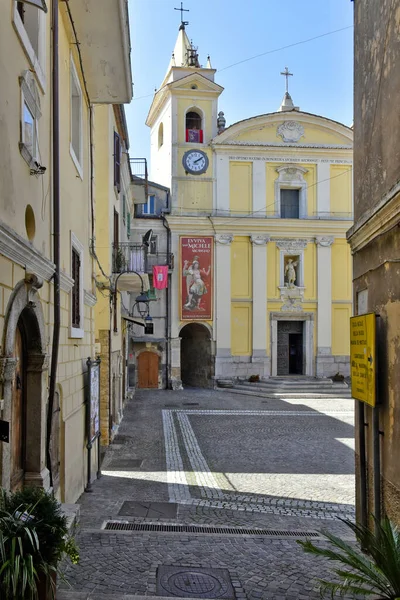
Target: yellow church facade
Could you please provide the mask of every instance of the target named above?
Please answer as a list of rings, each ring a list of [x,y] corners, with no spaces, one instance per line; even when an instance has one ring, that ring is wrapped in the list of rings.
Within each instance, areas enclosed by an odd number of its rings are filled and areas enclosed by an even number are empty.
[[[171,347],[170,379],[173,385],[233,377],[292,375],[324,376],[349,375],[349,319],[352,313],[351,259],[345,235],[352,223],[352,129],[333,120],[298,110],[287,91],[278,112],[247,118],[226,128],[225,116],[218,108],[218,99],[223,90],[214,80],[215,72],[208,59],[206,69],[200,66],[196,50],[189,41],[182,24],[167,74],[152,103],[147,122],[151,129],[151,179],[171,188],[171,210],[168,216],[175,267],[172,274],[170,343]]]

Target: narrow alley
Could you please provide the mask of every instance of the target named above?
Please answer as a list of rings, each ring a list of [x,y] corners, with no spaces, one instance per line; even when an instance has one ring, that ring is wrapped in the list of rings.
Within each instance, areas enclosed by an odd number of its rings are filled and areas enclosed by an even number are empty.
[[[72,588],[60,591],[58,597],[63,600],[112,598],[117,599],[132,595],[280,600],[320,598],[315,578],[327,576],[329,566],[320,559],[306,555],[296,541],[325,528],[348,537],[348,530],[337,518],[353,518],[354,503],[353,401],[347,398],[319,398],[289,394],[285,397],[257,397],[226,390],[187,389],[183,391],[139,391],[128,406],[121,427],[103,462],[101,479],[94,483],[92,493],[86,493],[80,498],[81,516],[77,540],[81,553],[80,565],[69,567],[66,576]]]

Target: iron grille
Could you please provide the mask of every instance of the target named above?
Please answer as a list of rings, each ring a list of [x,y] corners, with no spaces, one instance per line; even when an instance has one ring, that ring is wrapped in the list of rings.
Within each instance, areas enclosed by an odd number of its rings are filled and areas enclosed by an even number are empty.
[[[204,534],[245,535],[269,537],[312,538],[320,537],[319,533],[315,531],[272,530],[262,529],[252,529],[236,527],[232,528],[226,527],[188,525],[167,524],[155,523],[136,523],[120,521],[107,521],[103,527],[104,530],[111,531],[138,531],[149,532],[172,533],[195,533]]]

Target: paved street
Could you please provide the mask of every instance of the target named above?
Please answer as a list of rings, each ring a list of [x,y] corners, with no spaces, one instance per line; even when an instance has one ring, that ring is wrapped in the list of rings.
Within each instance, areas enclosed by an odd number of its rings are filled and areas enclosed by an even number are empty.
[[[319,598],[314,578],[326,576],[329,569],[323,561],[306,556],[295,540],[300,534],[326,528],[348,535],[347,529],[336,517],[353,517],[354,510],[353,401],[346,399],[264,399],[223,391],[187,389],[183,391],[138,391],[128,407],[118,434],[104,461],[102,478],[93,485],[93,493],[81,496],[81,519],[78,543],[81,549],[81,565],[68,568],[67,577],[74,591],[90,593],[95,600],[97,593],[126,594],[195,596],[196,584],[205,597],[213,597],[212,583],[198,569],[220,569],[212,576],[222,587],[217,597],[233,597],[222,581],[228,572],[236,597],[273,600]],[[203,526],[203,532],[189,527],[182,531],[119,531],[103,529],[107,521],[126,522],[128,526],[145,524]],[[172,567],[191,567],[192,582],[171,577]],[[242,528],[279,530],[279,535],[268,534],[264,531],[240,532]],[[179,589],[168,593],[172,580]]]

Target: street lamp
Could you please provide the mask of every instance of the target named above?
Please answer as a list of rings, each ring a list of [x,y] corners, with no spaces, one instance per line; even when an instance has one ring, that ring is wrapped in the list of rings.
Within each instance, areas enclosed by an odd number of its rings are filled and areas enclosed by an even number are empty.
[[[147,318],[149,315],[149,302],[148,295],[142,291],[141,294],[136,297],[135,302],[133,309],[136,307],[140,316],[143,318]]]

